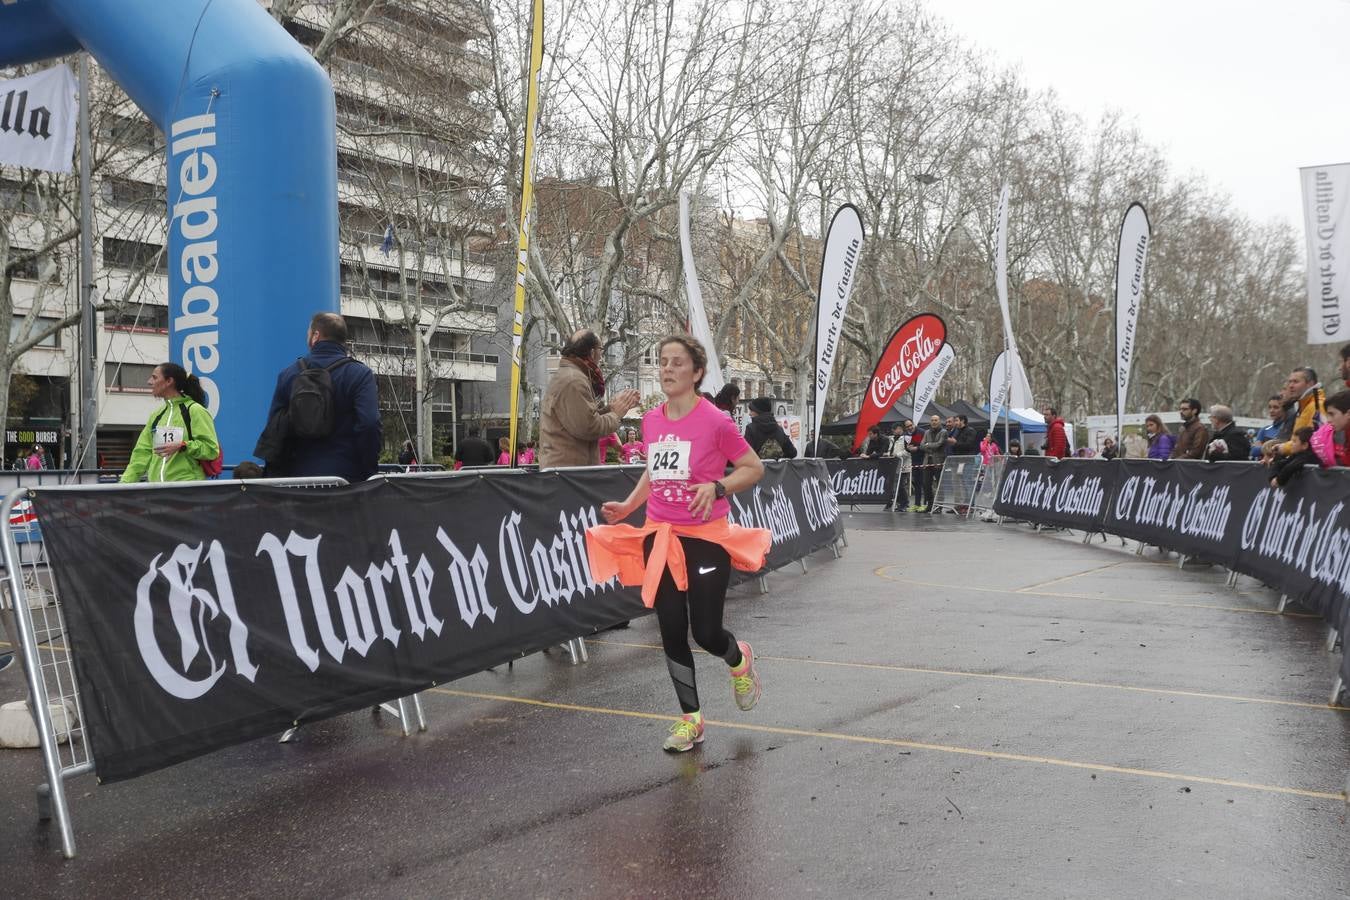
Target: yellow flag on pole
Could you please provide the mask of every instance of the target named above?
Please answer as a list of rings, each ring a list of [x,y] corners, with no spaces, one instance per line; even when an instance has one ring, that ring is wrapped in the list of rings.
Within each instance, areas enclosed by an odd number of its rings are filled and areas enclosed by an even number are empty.
[[[513,461],[516,453],[519,417],[520,385],[523,360],[523,331],[526,295],[526,275],[527,271],[534,174],[534,147],[538,108],[538,84],[543,52],[543,0],[533,0],[532,31],[528,76],[524,148],[522,166],[522,184],[518,242],[517,270],[512,331],[512,358],[510,396],[509,452]]]

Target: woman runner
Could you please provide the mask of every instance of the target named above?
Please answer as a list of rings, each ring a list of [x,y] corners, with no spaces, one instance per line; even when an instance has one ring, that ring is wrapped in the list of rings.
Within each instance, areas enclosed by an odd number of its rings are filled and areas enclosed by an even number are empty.
[[[647,440],[647,469],[625,501],[604,503],[601,512],[607,524],[587,530],[588,548],[593,578],[599,583],[617,575],[625,585],[641,585],[644,602],[656,611],[668,668],[683,715],[671,728],[663,749],[684,752],[703,741],[704,728],[688,636],[691,630],[696,643],[709,653],[724,660],[730,669],[734,700],[741,710],[751,710],[762,692],[750,644],[736,639],[723,625],[723,609],[732,566],[750,572],[761,570],[771,542],[770,531],[731,525],[726,495],[751,488],[763,475],[762,463],[740,434],[733,420],[697,393],[707,366],[705,350],[696,339],[672,335],[659,344],[660,385],[668,400],[643,416],[642,432]],[[619,524],[646,501],[647,521],[641,528]],[[724,475],[729,461],[734,470]]]

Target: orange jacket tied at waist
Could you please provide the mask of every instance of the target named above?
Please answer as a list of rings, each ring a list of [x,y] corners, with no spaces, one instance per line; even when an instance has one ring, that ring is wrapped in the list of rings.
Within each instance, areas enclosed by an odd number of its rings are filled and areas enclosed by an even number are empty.
[[[648,522],[639,527],[623,524],[594,526],[586,530],[587,549],[591,573],[595,582],[602,583],[617,575],[624,586],[641,586],[642,601],[649,608],[653,608],[661,576],[668,568],[677,588],[683,591],[689,588],[683,545],[675,537],[690,537],[718,544],[727,549],[733,568],[748,572],[757,572],[762,569],[772,542],[772,535],[767,529],[747,528],[731,524],[727,518],[695,525]],[[644,541],[650,535],[655,535],[651,553],[644,563]]]

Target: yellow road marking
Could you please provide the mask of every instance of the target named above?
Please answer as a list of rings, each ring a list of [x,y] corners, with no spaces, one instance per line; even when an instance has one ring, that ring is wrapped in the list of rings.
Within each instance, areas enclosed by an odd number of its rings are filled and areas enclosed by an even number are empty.
[[[899,583],[921,587],[935,587],[953,590],[1002,594],[1016,596],[1036,596],[1063,599],[1091,600],[1102,602],[1213,610],[1218,611],[1279,616],[1290,618],[1322,618],[1314,613],[1279,612],[1275,610],[1253,607],[1241,607],[1117,597],[1106,597],[1082,594],[1031,591],[1027,589],[1018,590],[994,588],[897,578],[886,573],[898,566],[894,564],[881,566],[874,570],[874,576]]]
[[[956,677],[1114,690],[1150,694],[1231,701],[1246,703],[1278,705],[1350,713],[1350,707],[1329,704],[1175,689],[1169,689],[1065,679],[941,669],[893,664],[849,662],[782,656],[773,656],[756,653],[755,660],[791,662],[817,666],[926,674]],[[661,645],[591,638],[588,643],[657,650],[663,649]],[[696,653],[705,654],[706,650],[694,649]]]
[[[1041,756],[1011,753],[891,738],[882,738],[777,726],[755,725],[739,722],[727,722],[705,718],[706,724],[725,728],[779,735],[792,736],[946,753],[1004,761],[1030,763],[1106,773],[1212,785],[1340,802],[1347,798],[1344,792],[1317,791],[1204,776],[1069,760]],[[610,715],[651,720],[673,721],[672,716],[628,710],[546,701],[514,696],[437,687],[429,690],[451,696],[497,702],[505,702],[563,711]]]
[[[1046,581],[1026,586],[1017,590],[1018,593],[1031,593],[1036,588],[1042,588],[1057,584],[1118,566],[1120,562],[1114,562],[1087,570],[1071,574]]]
[[[43,644],[44,649],[50,649],[59,650],[65,652],[69,652],[65,646],[61,644]],[[0,646],[13,648],[17,649],[15,644],[5,641],[0,641]]]

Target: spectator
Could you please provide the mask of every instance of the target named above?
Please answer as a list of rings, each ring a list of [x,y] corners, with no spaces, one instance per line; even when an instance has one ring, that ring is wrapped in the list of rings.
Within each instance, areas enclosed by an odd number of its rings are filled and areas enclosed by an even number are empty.
[[[910,450],[910,436],[913,431],[913,422],[907,418],[899,424],[892,426],[891,455],[898,459],[896,492],[894,504],[895,511],[908,510],[910,506],[910,482],[912,478],[912,464]],[[884,509],[892,508],[889,500]]]
[[[416,455],[412,440],[405,440],[397,458],[398,464],[408,466],[417,464]]]
[[[497,448],[498,452],[495,462],[496,465],[500,466],[511,467],[511,459],[509,439],[506,435],[498,438]]]
[[[868,432],[868,438],[862,451],[863,456],[875,459],[888,455],[890,450],[889,441],[882,433],[878,426],[872,426]]]
[[[778,445],[780,452],[777,458],[792,459],[797,456],[797,449],[772,413],[772,404],[770,398],[760,397],[749,401],[749,408],[751,412],[751,421],[745,428],[744,439],[757,456],[765,459],[764,447],[771,439]]]
[[[1277,455],[1272,462],[1270,483],[1272,487],[1283,487],[1307,465],[1316,465],[1320,462],[1317,454],[1311,449],[1310,444],[1315,430],[1309,425],[1296,430],[1288,443],[1293,446],[1290,453]]]
[[[1148,445],[1147,457],[1150,459],[1165,460],[1170,458],[1177,439],[1168,430],[1158,415],[1152,414],[1145,419],[1145,431],[1147,435]]]
[[[713,405],[734,417],[741,392],[739,386],[732,383],[727,383],[722,386],[712,401]]]
[[[266,477],[263,469],[258,465],[250,460],[244,460],[234,466],[232,473],[232,478],[238,480],[254,479]]]
[[[1059,417],[1057,409],[1047,405],[1042,411],[1047,427],[1045,442],[1043,446],[1044,456],[1060,459],[1069,456],[1069,446],[1064,420]]]
[[[931,512],[934,495],[934,485],[945,460],[948,434],[942,423],[942,419],[936,415],[931,415],[929,428],[924,434],[921,444],[926,465],[920,472],[919,508],[915,511]]]
[[[921,478],[925,459],[925,455],[922,449],[922,443],[924,439],[926,429],[919,427],[914,427],[909,436],[909,449],[911,462],[912,480]],[[917,499],[918,488],[916,480],[915,499]],[[917,504],[910,510],[918,510]]]
[[[1350,436],[1346,435],[1350,427],[1350,391],[1340,391],[1327,400],[1325,406],[1328,421],[1315,431],[1310,441],[1310,445],[1324,467],[1350,466]]]
[[[1023,449],[1020,440],[1014,439],[1009,442],[1008,455],[1010,457],[1019,457],[1023,456]]]
[[[1291,433],[1305,427],[1316,429],[1321,426],[1325,417],[1325,399],[1315,371],[1307,366],[1293,371],[1285,381],[1284,399],[1292,404],[1286,411],[1286,426]],[[1281,443],[1269,441],[1263,446],[1263,456],[1290,455],[1295,452],[1292,440]]]
[[[1209,431],[1200,421],[1199,417],[1201,408],[1198,399],[1188,398],[1180,402],[1179,409],[1183,423],[1182,429],[1171,451],[1170,458],[1198,460],[1204,458],[1205,450],[1209,442]]]
[[[1339,355],[1339,375],[1346,387],[1350,388],[1350,343],[1340,348]]]
[[[1207,461],[1248,461],[1250,456],[1250,446],[1249,439],[1244,431],[1234,424],[1232,408],[1224,405],[1215,405],[1210,408],[1210,417],[1212,437],[1207,445],[1204,457]]]
[[[268,416],[268,424],[260,444],[279,431],[282,436],[275,460],[265,455],[268,476],[337,476],[352,482],[364,481],[376,473],[382,441],[382,430],[375,377],[367,366],[351,357],[347,349],[348,331],[344,318],[336,313],[322,312],[312,318],[307,334],[309,354],[282,370],[278,376]],[[295,433],[294,411],[291,407],[292,389],[302,370],[325,368],[331,381],[331,427],[325,436],[301,436]]]
[[[204,478],[203,464],[218,459],[220,451],[213,420],[205,404],[206,398],[197,376],[188,374],[180,365],[165,362],[153,369],[147,383],[153,396],[164,401],[164,405],[156,409],[141,432],[131,454],[129,462],[120,479],[121,483],[135,483],[144,480],[154,483],[200,480]]]
[[[949,438],[949,443],[951,447],[951,452],[955,455],[976,455],[980,453],[981,439],[977,431],[969,425],[968,417],[964,415],[957,415],[954,419],[956,430],[953,441]]]
[[[1146,436],[1137,432],[1131,432],[1126,434],[1118,447],[1119,458],[1126,458],[1139,459],[1148,457],[1149,444]]]
[[[841,459],[846,458],[846,454],[834,443],[824,438],[808,443],[804,452],[804,456],[825,459]]]
[[[1001,451],[991,432],[987,432],[979,445],[979,451],[983,465],[988,466],[993,458],[1001,455]]]
[[[1102,449],[1100,453],[1101,458],[1107,460],[1113,460],[1119,458],[1119,451],[1113,437],[1108,436],[1103,439]]]
[[[1267,403],[1268,414],[1271,418],[1271,423],[1257,431],[1252,442],[1251,459],[1261,459],[1264,442],[1278,439],[1286,419],[1284,398],[1279,394],[1269,396]]]
[[[35,445],[31,450],[26,460],[25,466],[29,470],[40,470],[44,468],[44,462],[41,447]]]
[[[539,458],[541,467],[582,466],[594,465],[597,441],[617,429],[623,416],[638,404],[639,396],[636,390],[623,390],[607,405],[604,400],[605,386],[599,367],[603,347],[596,334],[585,328],[575,333],[563,348],[559,367],[548,385],[542,402]]]
[[[455,460],[463,466],[487,466],[494,464],[496,456],[490,445],[480,435],[480,429],[476,426],[469,426],[467,433],[467,437],[459,442],[454,456]]]

